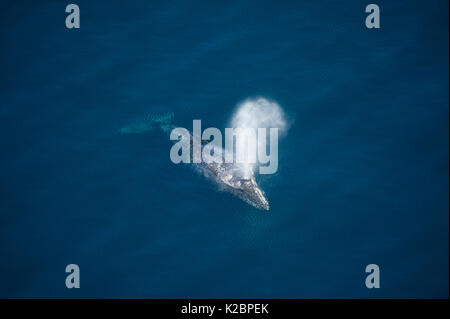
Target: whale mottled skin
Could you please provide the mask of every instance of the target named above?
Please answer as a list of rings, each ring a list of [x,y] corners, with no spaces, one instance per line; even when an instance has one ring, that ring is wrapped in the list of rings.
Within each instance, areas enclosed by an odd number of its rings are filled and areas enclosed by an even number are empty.
[[[269,211],[270,206],[264,192],[257,183],[253,171],[250,169],[244,169],[241,164],[233,163],[226,163],[223,161],[219,163],[215,162],[202,162],[195,165],[206,175],[213,178],[229,192],[243,200],[249,204],[260,210]],[[184,136],[181,138],[189,138],[192,151],[193,149],[193,157],[201,158],[201,153],[207,143],[194,136],[189,131],[189,136]],[[196,149],[193,145],[195,139],[202,147],[196,152],[200,152],[200,154],[194,154]],[[222,148],[222,155],[226,151]]]
[[[209,172],[213,174],[218,182],[225,186],[228,191],[240,198],[249,204],[261,210],[269,211],[270,207],[269,203],[263,191],[256,182],[253,172],[249,171],[244,173],[242,169],[235,164],[229,163],[199,163],[199,167],[207,173]]]

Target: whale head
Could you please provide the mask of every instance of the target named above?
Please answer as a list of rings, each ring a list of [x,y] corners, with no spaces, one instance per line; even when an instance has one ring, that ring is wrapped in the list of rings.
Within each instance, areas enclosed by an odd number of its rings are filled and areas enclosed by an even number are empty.
[[[259,187],[254,178],[250,179],[242,180],[240,190],[243,194],[241,196],[244,200],[248,202],[257,208],[262,210],[269,211],[270,207],[269,203],[264,193],[260,187]]]
[[[228,170],[226,174],[220,176],[221,181],[227,185],[232,193],[248,203],[253,206],[261,210],[269,211],[270,207],[269,203],[263,191],[257,183],[253,173],[248,171],[244,171],[239,168],[236,169]]]

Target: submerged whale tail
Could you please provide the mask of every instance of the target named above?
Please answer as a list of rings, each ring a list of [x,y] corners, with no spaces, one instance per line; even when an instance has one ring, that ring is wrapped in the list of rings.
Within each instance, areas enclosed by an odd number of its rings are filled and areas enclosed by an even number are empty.
[[[137,134],[147,132],[159,127],[163,132],[168,133],[174,128],[173,121],[174,115],[173,111],[161,114],[149,114],[143,118],[135,120],[128,125],[120,129],[119,132],[123,134]]]
[[[154,123],[158,123],[161,129],[166,133],[170,133],[170,132],[175,126],[173,125],[174,113],[172,112],[168,112],[160,115],[153,115],[152,114],[151,119]]]

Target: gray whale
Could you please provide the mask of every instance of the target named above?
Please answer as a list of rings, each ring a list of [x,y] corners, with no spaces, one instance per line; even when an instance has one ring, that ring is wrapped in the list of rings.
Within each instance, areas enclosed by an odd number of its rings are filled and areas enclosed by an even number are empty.
[[[268,211],[270,207],[269,203],[263,191],[256,182],[254,174],[252,170],[248,170],[244,171],[240,165],[235,163],[208,163],[202,162],[200,163],[191,163],[196,167],[206,176],[211,179],[216,181],[224,190],[229,192],[258,209]],[[134,122],[129,125],[122,128],[119,132],[122,134],[138,134],[150,131],[158,125],[164,133],[169,134],[175,127],[172,123],[174,115],[171,111],[167,113],[160,115],[149,115],[142,119]],[[196,155],[201,157],[201,153],[207,142],[200,140],[191,133],[187,131],[189,135],[184,137],[190,139],[190,149],[194,151],[193,142],[195,138],[201,144],[200,153]]]

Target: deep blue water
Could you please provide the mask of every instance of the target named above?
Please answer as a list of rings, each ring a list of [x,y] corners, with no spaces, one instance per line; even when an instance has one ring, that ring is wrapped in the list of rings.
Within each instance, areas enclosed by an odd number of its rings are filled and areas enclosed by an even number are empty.
[[[381,6],[381,30],[364,28],[366,1],[136,1],[76,1],[81,10],[81,29],[65,29],[65,3],[60,1],[2,1],[0,11],[0,297],[146,297],[155,298],[212,297],[258,298],[449,297],[449,126],[448,1],[374,1]],[[247,97],[263,96],[279,102],[293,124],[284,139],[280,140],[279,172],[258,178],[271,203],[270,212],[261,212],[223,191],[185,165],[175,165],[169,160],[170,140],[159,130],[127,135],[117,133],[124,125],[150,114],[174,112],[176,124],[190,128],[194,119],[202,119],[203,126],[226,127],[237,104]],[[69,290],[65,287],[65,265],[76,262],[81,268],[81,288]],[[381,270],[381,288],[369,290],[364,286],[366,264],[377,263]]]

